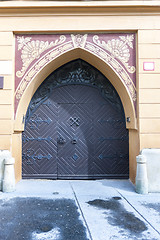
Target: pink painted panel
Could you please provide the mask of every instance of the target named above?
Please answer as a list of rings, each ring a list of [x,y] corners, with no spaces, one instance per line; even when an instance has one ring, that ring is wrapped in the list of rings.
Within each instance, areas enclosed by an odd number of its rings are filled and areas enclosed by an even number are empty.
[[[113,69],[119,77],[124,83],[128,89],[136,110],[136,60],[135,33],[101,33],[99,34],[58,34],[49,34],[43,35],[39,34],[31,35],[16,35],[15,58],[15,115],[20,100],[24,92],[28,85],[32,80],[47,64],[66,52],[76,48],[81,48],[95,55],[101,59]]]

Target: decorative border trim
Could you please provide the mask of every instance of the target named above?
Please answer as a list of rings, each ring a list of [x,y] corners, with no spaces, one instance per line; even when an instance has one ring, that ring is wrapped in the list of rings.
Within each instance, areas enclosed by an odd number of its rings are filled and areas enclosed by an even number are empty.
[[[126,86],[129,92],[136,110],[136,70],[135,63],[136,59],[135,54],[135,34],[126,33],[124,34],[119,34],[114,33],[110,34],[83,34],[49,35],[16,35],[16,53],[15,88],[15,115],[20,100],[24,92],[28,85],[43,68],[48,64],[54,60],[61,55],[73,49],[80,48],[85,50],[96,56],[102,60],[114,70],[121,80]]]

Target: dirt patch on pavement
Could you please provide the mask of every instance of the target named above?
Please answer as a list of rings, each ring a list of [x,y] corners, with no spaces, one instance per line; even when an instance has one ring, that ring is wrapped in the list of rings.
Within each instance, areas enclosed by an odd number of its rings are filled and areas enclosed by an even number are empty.
[[[86,229],[79,217],[80,215],[77,207],[74,201],[69,199],[58,199],[54,200],[50,199],[32,198],[14,198],[7,200],[0,200],[0,239],[5,240],[42,240],[88,240],[86,233]]]
[[[137,217],[131,212],[128,212],[124,207],[120,201],[122,199],[119,197],[114,197],[108,200],[96,199],[92,201],[90,201],[87,203],[95,207],[105,210],[109,210],[110,214],[105,213],[109,224],[113,226],[117,226],[121,228],[122,229],[128,230],[130,233],[135,234],[139,234],[148,229],[144,222]]]

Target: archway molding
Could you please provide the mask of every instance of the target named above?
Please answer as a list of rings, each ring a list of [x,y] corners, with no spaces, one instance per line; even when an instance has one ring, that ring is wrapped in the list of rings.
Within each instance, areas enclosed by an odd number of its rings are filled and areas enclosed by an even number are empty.
[[[57,57],[46,65],[35,75],[27,86],[23,93],[19,102],[15,118],[14,129],[15,132],[20,132],[24,130],[24,125],[25,117],[27,109],[32,97],[37,89],[40,85],[47,77],[49,75],[58,68],[64,64],[71,61],[79,58],[87,62],[96,68],[109,79],[109,80],[114,87],[118,93],[122,102],[124,109],[126,120],[128,117],[129,121],[126,121],[126,127],[129,129],[137,129],[137,122],[134,104],[133,100],[127,87],[123,80],[118,75],[111,66],[105,62],[100,58],[96,55],[90,52],[79,47],[68,51],[64,53]]]

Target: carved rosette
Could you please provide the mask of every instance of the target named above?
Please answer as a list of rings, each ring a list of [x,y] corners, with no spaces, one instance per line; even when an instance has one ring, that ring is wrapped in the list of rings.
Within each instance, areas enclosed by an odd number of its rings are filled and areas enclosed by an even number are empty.
[[[117,59],[101,48],[90,43],[87,43],[86,45],[86,49],[100,58],[108,64],[117,74],[120,78],[125,84],[127,87],[134,102],[136,101],[136,88],[133,81],[132,80],[127,71],[119,61],[117,61]],[[134,67],[134,69],[133,73],[135,73],[135,67],[131,66],[130,69],[132,68],[132,71]]]
[[[18,50],[21,50],[22,48],[21,54],[22,64],[23,62],[22,68],[21,70],[16,72],[16,76],[20,78],[23,77],[24,74],[26,70],[29,66],[35,59],[39,59],[42,53],[49,49],[53,48],[58,45],[64,42],[66,38],[64,37],[66,36],[62,35],[54,41],[51,41],[50,43],[47,41],[41,41],[39,40],[33,41],[31,37],[18,36],[17,38],[18,46]]]
[[[15,114],[19,102],[24,92],[28,85],[37,74],[49,63],[61,55],[67,52],[76,48],[81,48],[95,55],[102,60],[112,68],[127,87],[132,99],[135,106],[136,106],[136,97],[135,74],[136,69],[135,66],[135,61],[133,61],[133,55],[135,55],[135,47],[134,49],[135,35],[133,34],[111,34],[84,34],[48,35],[48,40],[45,35],[38,35],[36,40],[36,35],[24,36],[20,35],[16,37],[16,60],[19,64],[16,65],[16,69],[15,76],[16,81],[15,86],[16,86],[15,93]],[[51,36],[53,36],[53,40],[51,40]]]

